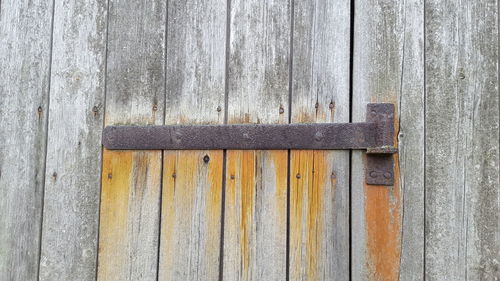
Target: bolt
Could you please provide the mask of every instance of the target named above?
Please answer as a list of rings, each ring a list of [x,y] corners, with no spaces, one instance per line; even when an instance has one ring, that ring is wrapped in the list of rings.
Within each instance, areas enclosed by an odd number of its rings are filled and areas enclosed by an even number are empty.
[[[300,179],[301,177],[300,173],[297,173],[296,176],[297,179]]]
[[[314,138],[316,141],[321,141],[323,138],[323,134],[320,132],[316,132]]]
[[[222,108],[221,110],[221,106],[218,106],[216,110],[218,111],[216,112],[221,112]]]
[[[390,172],[386,172],[385,171],[384,176],[386,179],[390,179],[392,177],[392,173]]]
[[[210,161],[210,157],[207,155],[206,154],[203,158],[204,163],[208,163]]]

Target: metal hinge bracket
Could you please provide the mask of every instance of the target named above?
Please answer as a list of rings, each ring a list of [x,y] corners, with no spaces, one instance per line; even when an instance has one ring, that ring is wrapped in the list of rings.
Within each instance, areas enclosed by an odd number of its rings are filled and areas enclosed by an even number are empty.
[[[106,149],[131,150],[168,150],[251,149],[261,150],[272,149],[322,149],[326,150],[351,149],[362,149],[367,151],[365,167],[365,173],[366,183],[372,185],[393,185],[394,179],[394,167],[393,154],[397,152],[394,143],[394,105],[384,103],[368,104],[366,122],[352,123],[283,124],[193,125],[143,126],[109,126],[104,129],[103,136],[103,144]]]

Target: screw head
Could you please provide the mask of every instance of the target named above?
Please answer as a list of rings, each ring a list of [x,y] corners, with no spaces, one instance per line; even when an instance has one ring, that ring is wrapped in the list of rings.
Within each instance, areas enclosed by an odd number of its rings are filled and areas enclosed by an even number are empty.
[[[296,176],[297,179],[300,179],[301,177],[300,173],[297,173]]]
[[[392,173],[390,172],[386,172],[382,175],[384,175],[384,178],[389,179],[392,177]]]

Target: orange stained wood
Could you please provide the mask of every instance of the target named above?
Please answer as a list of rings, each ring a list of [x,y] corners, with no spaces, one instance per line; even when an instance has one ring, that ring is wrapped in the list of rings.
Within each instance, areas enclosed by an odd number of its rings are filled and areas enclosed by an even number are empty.
[[[321,271],[326,270],[320,262],[324,256],[323,254],[327,249],[322,248],[324,244],[325,235],[325,223],[334,223],[325,221],[325,215],[328,210],[325,210],[325,201],[334,198],[336,183],[336,178],[327,163],[328,155],[328,151],[298,150],[291,150],[291,171],[290,180],[291,184],[290,197],[290,280],[321,280],[324,275]]]
[[[212,151],[164,151],[163,187],[162,194],[162,209],[160,251],[160,280],[191,280],[201,275],[208,280],[217,280],[219,273],[220,237],[221,224],[223,153],[222,149]],[[196,271],[196,277],[190,274]]]
[[[399,276],[401,247],[401,205],[399,160],[398,154],[394,154],[394,186],[384,186],[364,185],[365,201],[365,217],[367,238],[368,258],[367,263],[370,280],[398,280]],[[397,147],[397,133],[399,130],[399,120],[395,112],[395,131],[394,142]]]
[[[224,255],[225,269],[232,272],[239,272],[239,280],[250,280],[255,277],[253,272],[258,270],[256,264],[266,261],[257,258],[266,251],[286,254],[287,183],[287,169],[288,155],[287,151],[264,151],[242,150],[228,150],[227,156],[225,215]],[[275,237],[263,237],[263,233],[257,231],[267,228],[266,232],[284,239],[282,245],[273,245],[269,249],[267,245],[260,244],[257,240],[276,240]],[[256,211],[258,209],[264,213],[259,215]],[[276,250],[272,247],[281,248]]]
[[[140,246],[140,241],[134,241],[134,234],[143,227],[150,228],[144,231],[154,231],[154,224],[158,221],[141,221],[142,208],[132,203],[138,201],[159,202],[161,170],[161,151],[141,151],[137,152],[127,151],[114,151],[104,150],[103,155],[102,185],[100,218],[98,280],[119,280],[127,276],[122,276],[130,266],[130,259],[135,258],[128,256],[129,252]]]

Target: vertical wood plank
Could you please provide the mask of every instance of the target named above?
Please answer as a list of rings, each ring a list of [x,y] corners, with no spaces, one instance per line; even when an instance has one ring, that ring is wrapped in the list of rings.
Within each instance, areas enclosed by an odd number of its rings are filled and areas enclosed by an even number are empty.
[[[41,222],[45,163],[48,101],[50,68],[52,20],[53,8],[52,1],[18,1],[2,0],[0,6],[0,139],[0,280],[36,280],[38,276]]]
[[[160,211],[162,151],[109,151],[105,150],[103,154],[103,163],[99,239],[98,280],[157,280]],[[165,42],[166,0],[159,0],[147,2],[138,1],[126,2],[111,0],[109,4],[109,12],[105,124],[164,124],[165,73]]]
[[[164,151],[164,157],[159,280],[219,280],[220,251],[223,166],[223,150],[212,151]],[[210,1],[169,1],[168,8],[167,39],[167,63],[166,124],[216,124],[224,122],[224,108],[226,33],[226,1],[212,0]]]
[[[54,16],[53,51],[55,55],[52,60],[48,139],[41,249],[40,274],[39,280],[94,280],[96,275],[97,242],[100,184],[101,154],[101,130],[103,121],[104,101],[106,18],[106,1],[84,2],[69,1],[55,3]]]
[[[427,149],[426,158],[426,280],[497,280],[500,276],[499,264],[500,242],[499,137],[498,118],[499,114],[498,47],[498,1],[468,1],[444,2],[426,0],[426,145]]]
[[[351,273],[354,280],[423,280],[423,243],[424,189],[423,96],[423,0],[413,1],[389,1],[355,2],[352,116],[353,122],[365,121],[366,104],[372,102],[384,102],[396,104],[395,141],[401,140],[400,154],[394,156],[395,164],[395,182],[393,186],[381,186],[365,185],[364,174],[365,154],[355,150],[352,155],[352,239]]]
[[[286,276],[287,204],[287,179],[288,151],[227,151],[227,157],[224,235],[223,278],[227,280],[284,280]],[[288,123],[289,49],[290,45],[290,3],[284,0],[272,1],[236,1],[231,1],[228,73],[228,103],[227,107],[229,123]]]
[[[290,263],[289,268],[290,280],[349,280],[349,151],[291,151],[290,198]],[[292,92],[292,123],[349,122],[349,114],[350,20],[350,1],[309,0],[311,1],[294,1]]]

